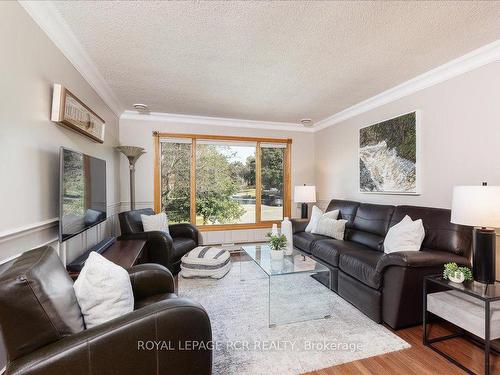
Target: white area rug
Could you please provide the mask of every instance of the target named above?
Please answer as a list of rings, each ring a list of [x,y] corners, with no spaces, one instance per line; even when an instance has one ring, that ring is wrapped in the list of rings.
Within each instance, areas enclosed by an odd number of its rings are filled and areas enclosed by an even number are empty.
[[[179,295],[201,303],[208,312],[211,320],[214,344],[214,374],[298,374],[411,347],[407,343],[382,326],[373,322],[354,307],[333,292],[329,292],[321,298],[331,298],[332,318],[280,325],[269,329],[268,312],[268,278],[253,261],[241,263],[245,281],[240,281],[240,265],[235,262],[230,272],[222,280],[202,279],[186,279],[179,277]],[[297,308],[301,307],[301,301],[298,297]],[[293,287],[299,290],[301,286],[294,284]]]

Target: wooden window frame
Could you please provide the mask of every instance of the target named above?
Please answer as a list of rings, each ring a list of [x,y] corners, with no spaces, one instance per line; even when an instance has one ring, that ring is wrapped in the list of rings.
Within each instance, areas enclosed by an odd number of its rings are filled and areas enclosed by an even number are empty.
[[[284,149],[284,180],[283,193],[284,197],[283,206],[283,217],[291,217],[291,147],[292,139],[272,138],[242,137],[238,136],[222,136],[210,135],[169,133],[153,132],[154,164],[154,209],[158,214],[161,210],[161,172],[160,157],[161,151],[160,146],[162,138],[170,138],[191,139],[190,203],[190,223],[197,226],[200,231],[218,231],[227,230],[250,229],[267,228],[281,221],[277,220],[261,221],[261,215],[261,143],[281,143],[286,145]],[[247,142],[256,142],[256,212],[255,223],[235,224],[196,225],[196,145],[198,140],[240,141]]]

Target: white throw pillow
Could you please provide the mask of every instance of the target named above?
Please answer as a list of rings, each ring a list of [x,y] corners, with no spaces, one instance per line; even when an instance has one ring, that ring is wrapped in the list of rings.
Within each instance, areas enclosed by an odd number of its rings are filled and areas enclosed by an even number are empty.
[[[106,259],[101,255],[95,252],[91,252],[74,285],[74,290],[85,321],[86,327],[91,328],[105,322],[119,317],[133,311],[134,305],[134,298],[129,274],[125,269]]]
[[[425,236],[425,232],[422,220],[420,219],[414,221],[407,215],[398,223],[390,228],[384,240],[384,252],[388,254],[389,253],[401,251],[419,251]]]
[[[141,215],[141,218],[145,232],[154,231],[161,231],[169,234],[168,221],[167,215],[163,212],[155,215]]]
[[[313,206],[311,216],[311,218],[305,230],[305,232],[315,233],[316,228],[319,222],[322,217],[327,217],[333,219],[337,219],[339,214],[339,210],[335,210],[324,213],[323,212],[323,211],[316,206]]]
[[[331,237],[338,240],[343,240],[344,236],[345,226],[348,220],[337,220],[327,217],[322,217],[319,221],[318,225],[313,233]]]

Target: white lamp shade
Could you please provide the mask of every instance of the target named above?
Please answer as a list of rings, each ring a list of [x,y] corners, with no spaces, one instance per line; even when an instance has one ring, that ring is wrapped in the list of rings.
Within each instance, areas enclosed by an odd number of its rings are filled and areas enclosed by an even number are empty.
[[[295,186],[294,193],[294,201],[300,203],[311,203],[316,202],[316,187],[314,186],[307,186],[303,185],[305,186]]]
[[[481,227],[491,227],[496,228],[500,227],[500,186],[456,186],[453,190],[451,221],[453,223]]]

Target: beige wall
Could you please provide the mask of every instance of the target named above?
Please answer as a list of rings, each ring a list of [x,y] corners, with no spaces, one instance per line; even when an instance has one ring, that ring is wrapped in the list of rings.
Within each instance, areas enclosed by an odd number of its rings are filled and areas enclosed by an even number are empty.
[[[63,146],[107,160],[107,199],[111,216],[119,200],[119,154],[112,149],[118,142],[118,118],[110,110],[78,72],[17,2],[1,2],[0,7],[0,43],[2,50],[0,61],[0,194],[2,213],[0,217],[0,260],[33,247],[56,240],[57,236],[59,166],[58,162],[59,148]],[[52,83],[61,83],[79,97],[106,121],[105,145],[101,145],[62,127],[50,121]],[[109,222],[91,230],[85,235],[76,237],[68,242],[68,260],[74,258],[85,248],[91,245],[112,229],[113,223]]]
[[[316,182],[320,199],[325,200],[335,197],[380,203],[390,203],[424,205],[439,207],[450,207],[452,186],[464,184],[480,184],[483,180],[492,185],[500,185],[500,61],[478,69],[355,117],[315,133]],[[414,110],[420,110],[421,155],[421,195],[415,196],[368,194],[358,192],[358,134],[359,128]]]
[[[315,133],[316,182],[320,200],[328,200],[334,197],[377,203],[422,205],[449,208],[451,204],[452,188],[456,185],[476,185],[486,180],[490,185],[500,185],[500,62],[496,62],[375,109]],[[420,110],[421,156],[421,194],[417,196],[369,194],[358,193],[358,129],[362,127],[414,110]],[[498,254],[499,264],[497,268],[500,277],[500,253]]]
[[[148,152],[138,160],[136,167],[136,199],[138,207],[152,207],[154,196],[153,171],[153,140],[152,135],[153,131],[176,133],[205,134],[243,136],[285,138],[292,138],[292,186],[300,184],[314,184],[313,148],[313,133],[269,130],[190,124],[168,123],[163,122],[120,119],[120,144],[125,145],[143,146]],[[260,240],[268,229],[259,231],[230,231],[226,233],[208,232],[204,235],[204,242],[209,243],[234,242]],[[121,197],[123,202],[129,203],[129,171],[127,161],[122,157],[121,166]],[[292,216],[301,215],[294,203],[292,209]]]

